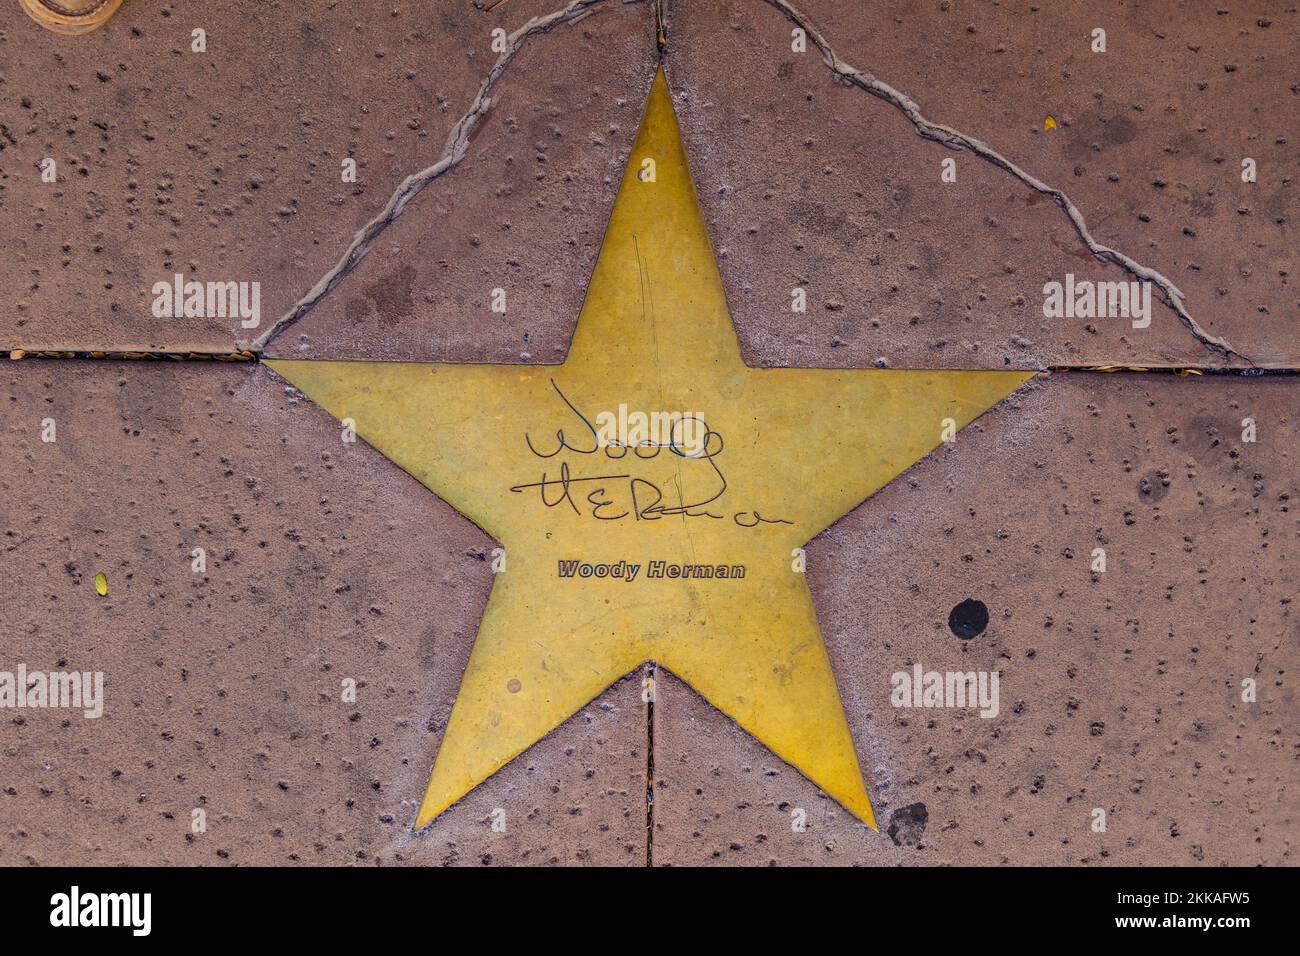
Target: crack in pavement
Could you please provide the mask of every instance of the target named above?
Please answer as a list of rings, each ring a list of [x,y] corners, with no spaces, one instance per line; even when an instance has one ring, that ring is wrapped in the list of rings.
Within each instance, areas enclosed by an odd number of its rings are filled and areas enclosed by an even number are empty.
[[[1007,172],[1037,192],[1051,197],[1065,212],[1082,240],[1096,258],[1120,266],[1138,278],[1155,284],[1163,291],[1165,302],[1199,342],[1227,358],[1233,355],[1254,367],[1254,362],[1231,346],[1225,339],[1213,336],[1200,326],[1183,305],[1184,295],[1173,282],[1156,270],[1140,263],[1121,252],[1098,242],[1092,235],[1081,212],[1061,189],[1050,186],[1033,176],[983,142],[945,125],[934,123],[922,113],[918,104],[899,90],[842,60],[811,21],[787,0],[763,0],[804,31],[820,52],[824,61],[837,78],[891,104],[906,116],[921,136],[955,150],[967,150]]]
[[[469,109],[452,129],[438,162],[405,178],[380,212],[356,233],[348,247],[336,264],[322,276],[308,292],[258,338],[241,346],[260,352],[279,334],[309,311],[337,285],[364,257],[374,239],[401,214],[409,202],[430,182],[459,165],[468,150],[470,138],[493,104],[490,94],[499,79],[527,40],[536,34],[549,32],[557,24],[581,20],[592,13],[591,9],[606,0],[573,0],[563,8],[532,18],[506,38],[507,46],[484,79]]]
[[[786,0],[762,0],[806,32],[836,78],[889,103],[905,115],[921,136],[955,150],[967,150],[1005,171],[1036,192],[1051,197],[1066,214],[1080,238],[1096,258],[1119,266],[1139,279],[1155,284],[1163,292],[1162,302],[1176,313],[1182,323],[1200,343],[1228,358],[1235,356],[1255,368],[1255,363],[1222,338],[1211,335],[1186,311],[1183,292],[1162,273],[1093,238],[1082,213],[1063,191],[1041,181],[979,139],[928,119],[914,100],[892,86],[842,60],[808,17]],[[405,178],[379,213],[357,232],[341,257],[290,310],[254,341],[239,345],[259,353],[279,334],[313,308],[363,259],[374,239],[402,213],[408,203],[431,181],[456,167],[466,155],[473,132],[492,107],[491,91],[524,44],[533,35],[548,32],[559,23],[575,23],[589,16],[603,0],[574,0],[561,9],[531,19],[507,37],[507,46],[488,73],[468,111],[453,127],[438,162]],[[660,0],[655,1],[656,31],[661,53],[668,39]]]

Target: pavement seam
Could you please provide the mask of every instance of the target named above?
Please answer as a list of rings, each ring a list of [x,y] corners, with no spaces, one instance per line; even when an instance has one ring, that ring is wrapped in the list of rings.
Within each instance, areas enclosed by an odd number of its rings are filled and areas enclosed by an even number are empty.
[[[605,0],[573,0],[564,7],[547,14],[534,17],[506,37],[507,45],[483,80],[470,108],[452,129],[438,161],[403,180],[380,212],[358,231],[337,263],[321,277],[307,293],[261,335],[246,346],[259,353],[280,333],[303,316],[333,289],[364,257],[374,239],[399,217],[409,202],[429,183],[460,164],[468,150],[470,138],[493,104],[490,94],[498,81],[528,39],[536,34],[549,32],[557,24],[583,19]]]
[[[1119,266],[1138,278],[1155,284],[1163,291],[1165,302],[1198,341],[1227,358],[1234,356],[1254,366],[1255,362],[1231,346],[1225,339],[1213,336],[1200,326],[1183,305],[1184,295],[1172,281],[1156,270],[1140,263],[1121,252],[1098,242],[1092,235],[1081,212],[1062,190],[1048,185],[1027,172],[982,141],[945,125],[932,122],[922,113],[918,104],[905,94],[867,72],[858,69],[840,58],[826,39],[807,17],[786,0],[763,0],[804,31],[820,52],[824,61],[837,78],[891,104],[906,116],[920,136],[955,150],[965,149],[1007,172],[1035,191],[1051,197],[1066,214],[1079,236],[1095,257]]]
[[[0,348],[0,362],[7,360],[156,361],[185,362],[214,362],[260,364],[260,353],[248,350],[225,352],[211,351],[81,350],[32,350]],[[1184,376],[1227,376],[1248,377],[1300,375],[1300,367],[1244,367],[1217,366],[1213,367],[1098,364],[1054,364],[1047,367],[982,369],[947,366],[928,368],[899,368],[898,371],[1015,371],[1036,372],[1042,375],[1079,372],[1169,374]],[[773,368],[779,366],[747,366],[751,368]],[[513,363],[525,367],[546,367],[531,366],[527,363]],[[462,363],[426,363],[431,364],[466,364]]]
[[[654,737],[655,699],[657,692],[657,663],[652,660],[645,663],[643,677],[643,693],[646,703],[645,711],[647,724],[646,737],[647,756],[646,761],[646,788],[645,792],[646,812],[646,858],[645,867],[653,867],[654,819],[655,745]]]
[[[258,355],[251,351],[153,350],[70,349],[52,350],[0,349],[0,360],[40,360],[63,359],[123,361],[174,361],[252,363],[258,363]]]

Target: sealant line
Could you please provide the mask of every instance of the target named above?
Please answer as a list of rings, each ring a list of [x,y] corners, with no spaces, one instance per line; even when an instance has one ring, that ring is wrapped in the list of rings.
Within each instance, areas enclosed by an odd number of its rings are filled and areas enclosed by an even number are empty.
[[[1247,378],[1269,376],[1288,376],[1300,374],[1300,367],[1266,367],[1252,366],[1244,368],[1219,366],[1201,367],[1093,365],[1054,365],[1044,370],[1042,374],[1087,372],[1104,373],[1169,374],[1181,376],[1242,377]]]
[[[0,349],[0,360],[42,360],[181,362],[204,362],[260,364],[261,353],[249,350],[225,352],[195,351],[85,350],[48,350]],[[1300,375],[1300,367],[1292,366],[1273,367],[1179,366],[1148,366],[1105,364],[1086,365],[1055,365],[1037,368],[985,368],[944,367],[918,369],[909,367],[888,368],[884,371],[1012,371],[1035,372],[1041,375],[1085,372],[1104,373],[1172,374],[1182,376],[1221,376],[1251,377]],[[517,363],[522,367],[544,367],[535,364]],[[867,369],[837,368],[832,371],[850,371]]]
[[[261,351],[281,332],[304,315],[337,285],[365,256],[373,240],[391,224],[422,189],[435,179],[458,166],[467,153],[471,136],[493,105],[491,94],[498,81],[528,39],[537,34],[549,32],[557,24],[578,21],[605,0],[573,0],[564,7],[550,13],[532,18],[507,37],[507,46],[483,80],[470,108],[452,129],[439,159],[434,164],[407,177],[399,185],[381,211],[355,234],[342,256],[299,301],[249,345],[254,351]]]
[[[177,351],[143,350],[40,350],[10,349],[0,351],[0,360],[68,360],[143,361],[207,362],[258,363],[260,354],[248,350],[224,352],[196,351],[189,350]]]
[[[806,16],[786,0],[763,0],[804,31],[822,55],[823,60],[836,77],[892,105],[905,115],[921,136],[955,150],[967,150],[1007,172],[1035,191],[1051,197],[1065,213],[1083,242],[1096,258],[1119,266],[1141,280],[1152,282],[1162,290],[1164,303],[1175,312],[1194,337],[1208,348],[1229,357],[1234,356],[1254,366],[1254,362],[1231,346],[1224,338],[1214,336],[1201,327],[1183,305],[1184,295],[1173,282],[1155,269],[1140,263],[1123,253],[1099,242],[1093,237],[1081,212],[1062,190],[1044,183],[1024,170],[982,141],[952,128],[929,120],[915,101],[897,89],[841,59],[821,33]]]
[[[649,682],[649,692],[646,696],[646,717],[647,725],[646,746],[647,752],[645,801],[646,805],[646,867],[653,867],[654,813],[655,752],[654,731],[654,716],[655,698],[657,694],[657,664],[653,661],[647,661],[643,675],[643,687],[645,680]]]

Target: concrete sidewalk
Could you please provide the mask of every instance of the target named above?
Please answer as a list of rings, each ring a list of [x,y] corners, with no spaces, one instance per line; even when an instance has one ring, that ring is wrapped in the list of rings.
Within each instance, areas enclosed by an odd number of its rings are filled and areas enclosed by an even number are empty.
[[[102,30],[74,39],[45,32],[15,9],[0,31],[0,201],[12,248],[0,270],[0,348],[11,353],[0,390],[0,574],[11,590],[0,614],[0,864],[1190,865],[1294,863],[1300,801],[1295,788],[1297,629],[1300,303],[1294,290],[1299,13],[1261,2],[1223,10],[1171,1],[1107,14],[1026,4],[784,2],[675,0],[656,2],[331,4],[281,8],[244,0],[126,2]],[[658,65],[663,65],[742,355],[754,367],[1030,370],[1040,374],[807,544],[807,582],[880,831],[870,829],[662,665],[639,666],[420,831],[412,828],[492,587],[495,540],[261,363],[262,358],[551,365],[565,359]],[[1149,326],[1118,316],[1045,317],[1045,284],[1154,280]],[[102,673],[104,715],[5,704],[3,673]],[[258,284],[258,314],[157,316],[156,299],[178,273],[182,282]],[[928,673],[998,675],[990,707],[911,700]],[[190,354],[190,360],[115,358],[111,353]]]

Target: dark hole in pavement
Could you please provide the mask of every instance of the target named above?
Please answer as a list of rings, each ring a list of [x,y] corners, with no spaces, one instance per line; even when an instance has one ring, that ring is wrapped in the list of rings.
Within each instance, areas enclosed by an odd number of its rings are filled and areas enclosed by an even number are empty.
[[[919,802],[894,810],[891,814],[887,833],[896,846],[917,846],[922,838],[928,819],[928,811],[924,803]]]
[[[952,632],[958,637],[964,639],[972,639],[985,631],[989,621],[988,609],[984,603],[975,599],[968,598],[955,606],[949,614],[948,624]]]

